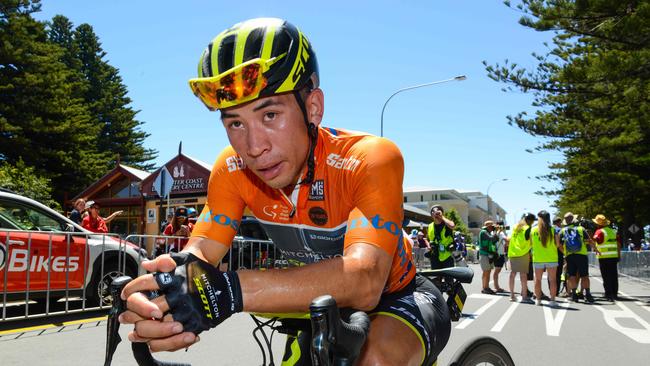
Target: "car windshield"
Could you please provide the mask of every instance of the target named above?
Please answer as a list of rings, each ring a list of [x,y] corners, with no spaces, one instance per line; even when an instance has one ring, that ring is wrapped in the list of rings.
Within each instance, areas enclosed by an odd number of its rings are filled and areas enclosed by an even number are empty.
[[[61,222],[41,211],[27,205],[18,202],[6,201],[0,201],[0,223],[4,229],[32,230],[43,231],[64,231],[65,227]]]

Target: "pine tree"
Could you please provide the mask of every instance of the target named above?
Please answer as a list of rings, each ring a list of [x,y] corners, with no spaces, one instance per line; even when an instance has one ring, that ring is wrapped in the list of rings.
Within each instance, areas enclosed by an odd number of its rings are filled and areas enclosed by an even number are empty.
[[[98,38],[91,26],[83,23],[74,30],[74,50],[78,52],[77,56],[81,63],[81,69],[89,85],[85,98],[91,109],[93,116],[97,119],[101,129],[98,135],[98,147],[100,151],[109,152],[112,156],[107,166],[112,168],[118,155],[123,163],[145,170],[151,170],[155,166],[150,161],[158,155],[154,149],[147,149],[143,147],[144,140],[150,135],[140,129],[142,122],[135,119],[137,112],[130,107],[131,100],[127,95],[127,90],[117,69],[104,60],[106,53],[102,48]]]
[[[510,123],[516,125],[527,133],[543,138],[537,150],[556,150],[563,153],[564,161],[550,165],[551,173],[541,177],[559,183],[560,189],[544,189],[539,193],[558,196],[556,204],[561,211],[572,211],[588,217],[602,212],[619,223],[626,230],[633,222],[642,228],[650,220],[650,146],[650,2],[627,0],[562,1],[524,0],[516,5],[506,4],[524,12],[520,24],[538,31],[551,31],[555,33],[552,46],[545,55],[533,54],[538,64],[533,70],[522,68],[506,60],[504,64],[486,65],[489,77],[508,85],[507,90],[516,89],[534,94],[533,106],[539,108],[532,117],[523,112],[508,118]],[[623,230],[625,237],[629,231]]]
[[[22,159],[27,166],[34,167],[38,175],[52,180],[54,197],[61,202],[66,192],[78,192],[106,171],[94,147],[98,129],[91,122],[91,115],[82,100],[74,97],[75,83],[70,81],[74,79],[70,69],[61,60],[64,55],[63,50],[55,44],[48,42],[44,24],[33,19],[31,14],[41,9],[38,1],[22,0],[0,0],[0,159],[14,165]]]

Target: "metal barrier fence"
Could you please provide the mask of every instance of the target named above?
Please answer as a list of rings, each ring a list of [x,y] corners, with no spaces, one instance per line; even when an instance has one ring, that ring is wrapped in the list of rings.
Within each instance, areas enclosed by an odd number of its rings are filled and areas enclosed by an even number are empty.
[[[646,281],[650,280],[650,251],[621,251],[621,258],[618,264],[618,269],[619,273]],[[588,254],[589,260],[589,264],[598,268],[599,266],[598,260],[595,253],[591,252]]]
[[[73,313],[82,311],[107,309],[112,301],[108,288],[112,279],[125,274],[134,277],[145,273],[141,266],[142,261],[170,251],[177,251],[186,238],[155,235],[130,235],[123,239],[116,234],[99,234],[63,232],[0,230],[0,322]],[[218,266],[223,270],[284,268],[289,265],[270,240],[250,240],[236,237],[232,244],[231,249]]]
[[[115,234],[101,235],[97,234],[49,231],[28,231],[2,230],[0,234],[0,289],[1,321],[70,313],[96,308],[100,309],[107,306],[104,300],[108,297],[107,283],[110,279],[128,270],[136,274],[143,255],[134,247],[127,251],[127,243],[123,241]],[[75,299],[75,309],[71,307],[71,299]],[[24,306],[24,310],[17,310],[20,306]],[[64,299],[60,304],[58,299]]]

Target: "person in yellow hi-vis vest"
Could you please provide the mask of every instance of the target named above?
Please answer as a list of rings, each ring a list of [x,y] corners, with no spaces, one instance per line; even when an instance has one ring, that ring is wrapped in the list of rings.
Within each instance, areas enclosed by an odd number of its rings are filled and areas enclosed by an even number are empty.
[[[528,296],[527,280],[528,274],[528,269],[530,261],[531,239],[531,226],[535,219],[535,215],[531,213],[526,213],[514,228],[511,234],[508,250],[508,256],[511,266],[511,272],[509,278],[510,301],[516,301],[514,289],[515,277],[518,272],[520,274],[522,303],[533,303],[532,299]]]
[[[593,303],[594,299],[590,291],[590,282],[588,268],[587,245],[591,246],[596,253],[600,254],[586,230],[574,221],[574,214],[568,211],[564,216],[564,225],[556,239],[558,245],[561,245],[567,264],[567,273],[569,277],[568,283],[569,291],[571,294],[570,301],[578,302],[578,296],[576,292],[578,284],[578,279],[580,279],[580,286],[585,292],[585,298],[588,303]]]
[[[597,255],[605,293],[605,298],[610,301],[615,301],[618,296],[618,272],[617,265],[621,257],[621,242],[616,230],[610,226],[610,221],[604,215],[600,214],[591,220],[597,225],[597,229],[594,234],[593,238],[600,253]]]
[[[531,233],[533,267],[535,274],[534,289],[537,305],[542,305],[542,291],[541,287],[542,281],[542,276],[545,270],[548,272],[548,280],[550,292],[550,298],[549,307],[557,307],[555,300],[557,289],[557,284],[556,280],[558,264],[558,249],[554,236],[555,232],[551,224],[550,214],[547,211],[543,210],[538,213],[538,225],[532,228]]]
[[[451,253],[454,249],[453,229],[455,228],[455,223],[444,216],[444,210],[442,206],[438,205],[434,205],[430,211],[433,221],[428,227],[428,231],[427,236],[432,250],[429,254],[432,269],[439,269],[443,268],[454,267],[454,260]]]

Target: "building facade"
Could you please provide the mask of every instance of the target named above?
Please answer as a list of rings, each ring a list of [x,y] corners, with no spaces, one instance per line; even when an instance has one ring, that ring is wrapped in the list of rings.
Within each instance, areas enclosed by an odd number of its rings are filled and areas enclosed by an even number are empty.
[[[506,221],[506,211],[490,197],[478,191],[462,191],[454,189],[446,188],[413,187],[404,189],[403,196],[403,200],[404,204],[429,212],[432,206],[436,205],[440,205],[447,211],[453,209],[457,211],[460,217],[466,224],[471,232],[476,238],[483,223],[485,220]]]

